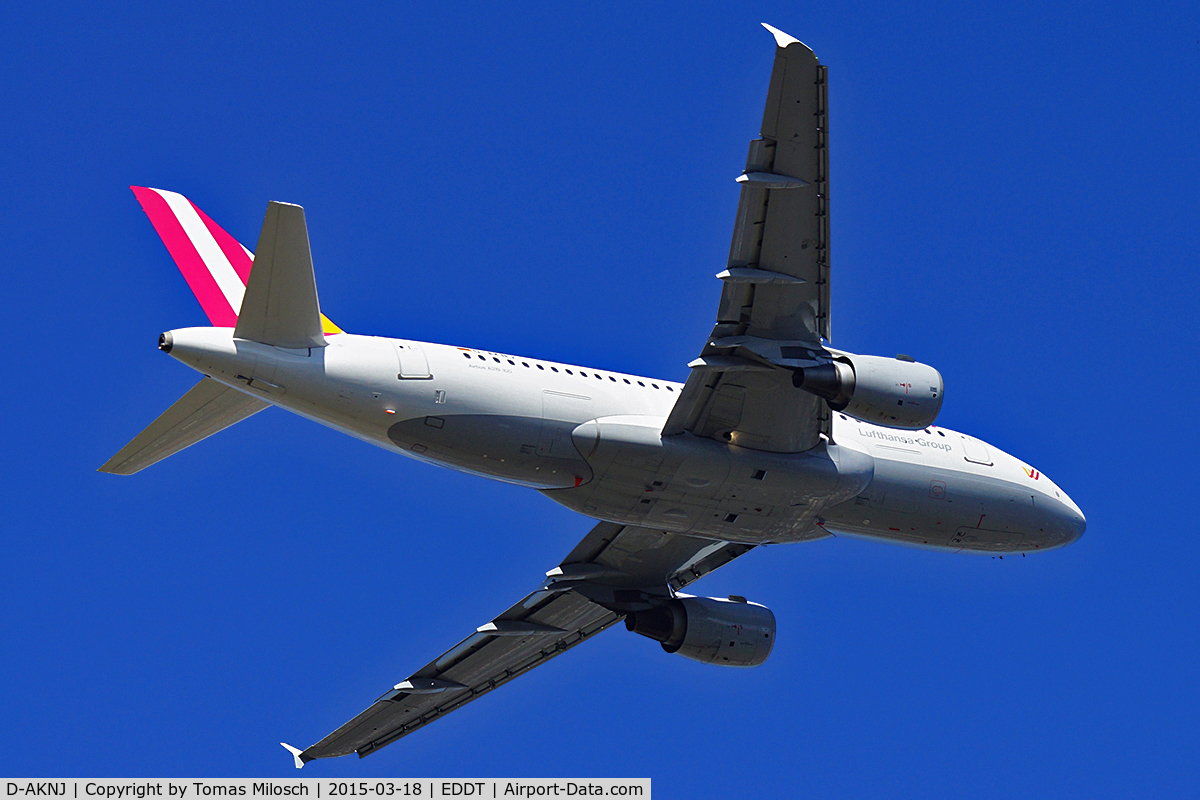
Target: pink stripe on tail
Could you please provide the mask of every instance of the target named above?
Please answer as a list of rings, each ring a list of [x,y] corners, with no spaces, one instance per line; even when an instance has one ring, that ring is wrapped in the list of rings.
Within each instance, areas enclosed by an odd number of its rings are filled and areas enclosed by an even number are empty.
[[[213,326],[220,327],[236,327],[237,316],[167,203],[158,193],[150,188],[131,186],[133,192],[198,300]],[[200,215],[210,229],[217,227],[207,217]],[[218,242],[224,252],[225,246],[218,237]],[[248,260],[243,251],[242,258]]]

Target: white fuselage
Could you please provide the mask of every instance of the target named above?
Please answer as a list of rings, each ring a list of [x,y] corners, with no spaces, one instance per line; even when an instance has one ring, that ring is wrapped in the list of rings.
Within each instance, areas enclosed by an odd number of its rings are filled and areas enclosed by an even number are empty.
[[[686,434],[664,437],[659,434],[682,388],[678,383],[445,345],[344,334],[330,336],[326,347],[294,351],[234,338],[230,328],[192,328],[172,331],[170,354],[215,380],[376,445],[428,462],[538,489],[552,499],[593,518],[722,540],[758,543],[804,541],[832,534],[868,537],[929,548],[1008,553],[1050,549],[1073,542],[1084,530],[1084,515],[1063,491],[1032,467],[972,437],[940,428],[910,431],[881,427],[834,413],[832,439],[805,453],[787,454],[752,450]]]

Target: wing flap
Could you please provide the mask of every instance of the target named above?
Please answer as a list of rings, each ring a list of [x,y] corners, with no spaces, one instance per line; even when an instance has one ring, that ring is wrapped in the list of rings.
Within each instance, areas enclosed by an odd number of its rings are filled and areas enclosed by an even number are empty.
[[[596,526],[567,557],[556,571],[569,574],[580,572],[571,568],[583,564],[606,569],[599,573],[604,577],[587,579],[608,585],[647,589],[680,589],[720,566],[753,549],[753,545],[741,544],[701,538],[654,529],[606,522]],[[724,559],[717,553],[725,553]]]
[[[268,407],[268,403],[235,390],[209,378],[204,378],[116,454],[97,470],[112,474],[131,475],[188,447]]]
[[[521,635],[508,635],[500,631],[477,631],[380,698],[366,710],[302,753],[303,760],[344,755],[355,752],[363,757],[391,743],[521,675],[619,621],[622,615],[604,608],[575,593],[540,591],[528,596],[502,614],[498,621],[523,621],[558,629],[559,633],[532,632]],[[433,692],[413,692],[401,687],[406,683],[419,685],[431,678],[463,688],[448,688]]]

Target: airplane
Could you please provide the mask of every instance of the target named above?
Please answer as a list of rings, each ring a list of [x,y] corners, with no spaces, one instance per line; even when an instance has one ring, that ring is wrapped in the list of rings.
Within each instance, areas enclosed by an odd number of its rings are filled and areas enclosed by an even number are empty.
[[[763,664],[775,644],[776,622],[770,609],[739,596],[711,598],[686,594],[689,584],[761,545],[847,536],[944,551],[1002,555],[1054,550],[1079,539],[1087,524],[1079,507],[1045,473],[972,436],[935,426],[945,390],[940,372],[911,358],[854,354],[831,347],[827,69],[802,42],[766,24],[777,46],[760,136],[749,143],[727,268],[723,270],[716,321],[683,383],[472,348],[346,333],[321,313],[303,207],[271,201],[253,254],[179,193],[131,187],[212,324],[161,333],[158,348],[204,375],[201,381],[100,468],[102,472],[131,475],[272,405],[410,458],[531,488],[597,523],[536,589],[387,691],[357,716],[305,750],[283,743],[298,769],[311,760],[355,753],[364,758],[618,623],[686,658],[720,666],[749,667]]]

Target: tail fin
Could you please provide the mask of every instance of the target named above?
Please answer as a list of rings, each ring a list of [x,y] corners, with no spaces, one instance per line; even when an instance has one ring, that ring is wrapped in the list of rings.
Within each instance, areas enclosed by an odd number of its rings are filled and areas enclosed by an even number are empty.
[[[236,327],[254,258],[253,254],[186,198],[177,193],[164,190],[132,186],[132,190],[212,324],[217,327]],[[341,329],[322,315],[320,319],[323,334],[342,333]]]
[[[204,378],[97,471],[123,475],[133,474],[266,408],[268,403],[223,385],[209,378]]]

